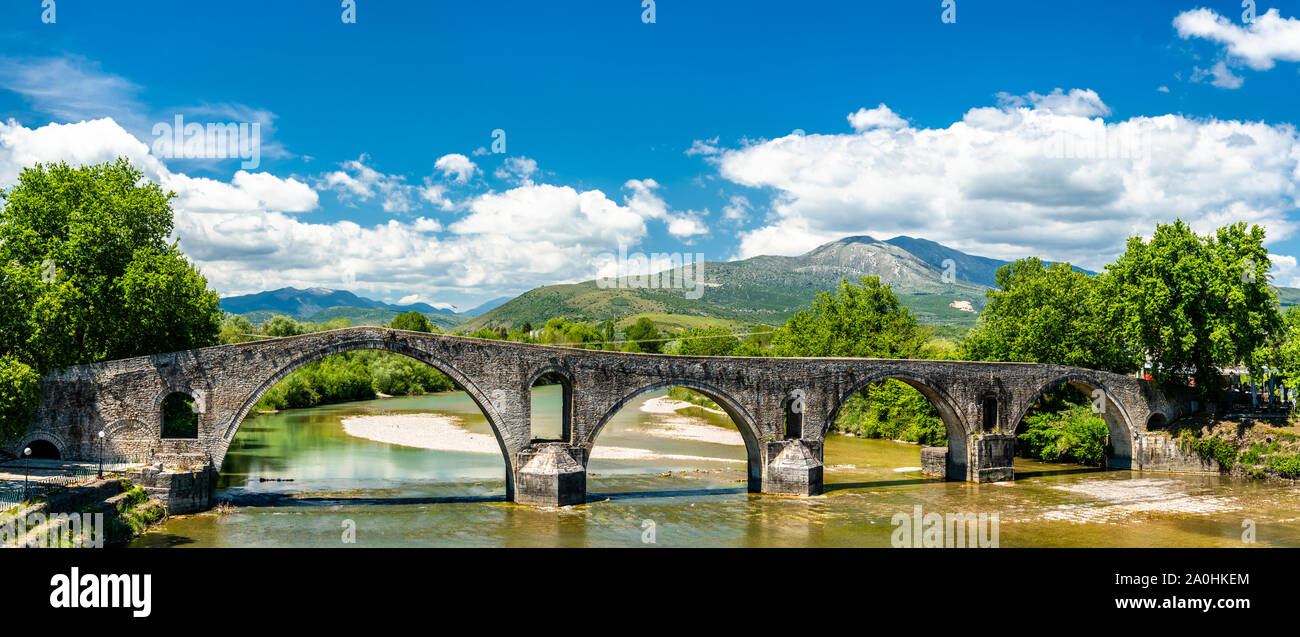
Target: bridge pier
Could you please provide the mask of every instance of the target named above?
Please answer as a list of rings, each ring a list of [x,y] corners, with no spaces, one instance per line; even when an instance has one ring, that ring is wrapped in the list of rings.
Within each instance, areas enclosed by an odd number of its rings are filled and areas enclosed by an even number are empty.
[[[983,433],[969,440],[969,446],[966,481],[980,483],[1009,481],[1014,479],[1015,434]]]
[[[805,496],[820,495],[823,491],[823,468],[821,442],[817,441],[807,441],[801,438],[763,443],[763,469],[760,490],[766,494],[793,495]]]
[[[561,443],[542,443],[518,452],[514,501],[518,504],[537,506],[565,506],[584,503],[586,499],[586,452],[582,447]]]

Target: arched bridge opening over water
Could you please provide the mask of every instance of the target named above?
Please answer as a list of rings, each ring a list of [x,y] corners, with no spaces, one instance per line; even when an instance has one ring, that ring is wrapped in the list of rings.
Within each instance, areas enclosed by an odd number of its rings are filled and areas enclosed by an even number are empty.
[[[363,349],[389,350],[422,361],[447,374],[479,405],[494,433],[506,465],[507,498],[522,504],[563,505],[584,502],[586,467],[593,446],[607,421],[635,396],[674,385],[695,390],[718,402],[739,429],[747,449],[750,492],[811,496],[822,492],[823,440],[845,400],[871,383],[895,378],[917,389],[933,402],[946,425],[949,442],[945,471],[948,479],[987,482],[1014,479],[1015,427],[1040,395],[1066,382],[1086,391],[1109,427],[1108,466],[1141,469],[1135,446],[1149,421],[1171,421],[1187,413],[1187,402],[1171,400],[1142,379],[1084,369],[1042,364],[894,359],[698,357],[608,352],[367,327],[355,328],[84,365],[55,371],[42,380],[42,401],[30,430],[16,449],[38,440],[53,443],[62,457],[93,459],[102,454],[181,464],[208,464],[218,472],[237,430],[259,397],[297,368],[328,355]],[[530,419],[530,387],[544,372],[559,376],[567,389],[568,440],[534,440]],[[163,437],[163,404],[179,392],[193,401],[198,433],[187,438]],[[103,451],[96,447],[100,430],[105,431]]]

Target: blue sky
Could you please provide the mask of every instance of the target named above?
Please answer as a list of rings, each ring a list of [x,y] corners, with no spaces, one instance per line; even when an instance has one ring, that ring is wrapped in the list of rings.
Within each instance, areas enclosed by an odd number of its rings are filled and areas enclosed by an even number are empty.
[[[1295,129],[1300,79],[1300,2],[1259,3],[1253,23],[1244,24],[1242,2],[1059,3],[956,0],[956,23],[943,23],[941,2],[658,1],[650,25],[640,0],[479,2],[356,0],[356,23],[344,23],[338,0],[192,3],[54,0],[54,23],[40,0],[6,0],[0,43],[0,186],[10,186],[19,167],[38,160],[97,161],[124,154],[177,193],[177,232],[184,248],[223,295],[296,284],[349,289],[379,298],[469,305],[547,283],[591,278],[599,255],[619,250],[697,253],[715,261],[767,253],[796,254],[844,234],[919,235],[977,254],[1008,258],[1033,254],[1098,269],[1121,249],[1125,238],[1180,215],[1204,231],[1237,218],[1268,225],[1279,284],[1300,280],[1296,223],[1300,152]],[[188,122],[258,122],[261,160],[160,157],[153,128],[180,115]],[[1086,150],[1097,138],[1121,145],[1117,156]],[[505,153],[490,152],[497,129],[505,132]]]

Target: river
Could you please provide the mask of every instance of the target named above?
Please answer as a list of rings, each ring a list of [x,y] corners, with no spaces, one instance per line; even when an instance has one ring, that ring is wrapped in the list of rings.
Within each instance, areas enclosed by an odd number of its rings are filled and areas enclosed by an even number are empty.
[[[1300,486],[1225,477],[1101,470],[1017,459],[1015,482],[981,485],[930,479],[919,474],[919,446],[835,435],[826,440],[825,496],[805,498],[753,495],[745,492],[745,450],[730,420],[698,409],[664,413],[661,393],[639,397],[616,415],[599,439],[589,466],[587,505],[554,509],[527,508],[505,502],[504,461],[501,454],[412,448],[355,437],[344,432],[344,419],[383,415],[440,414],[455,417],[468,434],[492,434],[483,416],[466,394],[453,392],[317,407],[249,418],[237,433],[219,481],[217,498],[234,504],[232,512],[178,516],[129,543],[133,547],[576,547],[707,546],[730,547],[889,547],[905,517],[921,514],[996,514],[998,546],[1177,547],[1300,546]],[[560,392],[556,386],[535,389],[534,418],[559,418]]]

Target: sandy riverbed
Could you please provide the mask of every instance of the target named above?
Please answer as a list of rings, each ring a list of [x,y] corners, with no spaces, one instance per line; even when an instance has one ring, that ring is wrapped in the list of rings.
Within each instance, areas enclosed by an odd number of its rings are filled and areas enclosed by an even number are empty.
[[[494,436],[465,430],[456,417],[432,413],[416,413],[350,417],[342,420],[344,432],[352,436],[389,444],[444,451],[499,454],[500,448]],[[685,415],[671,415],[658,426],[644,432],[652,436],[729,445],[744,445],[738,430],[711,425]],[[664,454],[648,449],[596,445],[591,459],[604,460],[641,460],[664,459],[743,464],[743,460],[676,454]],[[658,397],[645,401],[641,408],[644,413],[676,414],[679,409],[697,406],[681,401]]]

